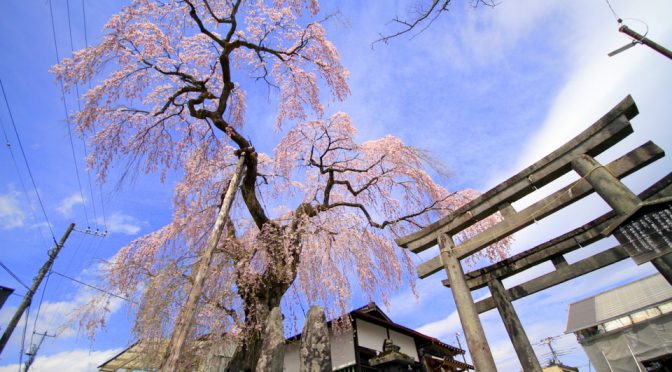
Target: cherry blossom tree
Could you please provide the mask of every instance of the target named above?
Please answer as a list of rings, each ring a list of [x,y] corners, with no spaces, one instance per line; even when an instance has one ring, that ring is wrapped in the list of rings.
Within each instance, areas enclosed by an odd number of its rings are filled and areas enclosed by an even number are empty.
[[[341,64],[336,47],[327,39],[321,22],[313,20],[320,11],[316,0],[161,0],[135,0],[105,24],[105,34],[97,45],[81,49],[52,69],[68,88],[88,81],[94,85],[83,97],[83,109],[74,115],[78,131],[87,138],[92,149],[89,161],[104,182],[114,162],[126,161],[126,169],[165,174],[174,170],[181,178],[174,191],[173,219],[169,224],[128,244],[116,254],[104,273],[106,287],[129,298],[136,318],[134,331],[141,340],[164,340],[169,336],[191,286],[194,265],[198,262],[241,151],[246,153],[240,193],[220,239],[198,305],[189,341],[229,337],[240,343],[231,365],[233,370],[254,370],[261,346],[263,326],[271,310],[285,301],[319,302],[336,312],[346,312],[353,287],[359,287],[367,297],[385,297],[387,292],[413,281],[413,265],[408,255],[397,248],[393,237],[407,234],[471,200],[476,194],[472,190],[450,193],[431,179],[425,154],[392,136],[362,143],[356,142],[356,129],[347,113],[325,114],[324,100],[342,101],[349,93],[346,70]],[[246,87],[262,82],[273,92],[268,106],[251,108],[264,111],[274,104],[275,122],[270,124],[283,137],[271,154],[256,151],[246,133]],[[91,331],[103,325],[110,298],[103,294],[81,309],[81,322]],[[482,252],[496,259],[507,254],[506,240]],[[498,221],[494,215],[462,233],[463,239]],[[183,369],[189,368],[190,358],[183,358]],[[201,349],[192,347],[194,358]]]

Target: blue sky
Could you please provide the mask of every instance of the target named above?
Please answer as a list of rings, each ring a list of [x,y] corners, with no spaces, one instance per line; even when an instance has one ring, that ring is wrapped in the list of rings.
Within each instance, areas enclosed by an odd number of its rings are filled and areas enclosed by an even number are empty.
[[[672,85],[672,63],[660,55],[640,45],[610,59],[606,53],[627,43],[604,1],[560,1],[504,0],[496,8],[472,7],[470,1],[454,2],[451,10],[421,34],[370,47],[379,34],[391,30],[388,20],[406,13],[409,1],[351,1],[322,3],[323,12],[342,11],[342,21],[328,25],[329,35],[341,52],[343,63],[351,72],[351,95],[344,103],[330,104],[329,111],[344,110],[352,116],[362,140],[393,134],[412,145],[426,149],[451,168],[452,178],[439,181],[452,190],[468,187],[484,191],[540,158],[584,129],[628,94],[632,94],[641,112],[633,121],[634,134],[597,159],[605,163],[650,139],[669,152],[672,148],[670,89]],[[84,192],[84,204],[80,196],[59,87],[48,71],[56,59],[47,2],[8,0],[0,14],[0,74],[31,170],[57,239],[71,221],[82,229],[88,225],[104,229],[99,187],[94,184],[94,198],[90,197],[81,141],[74,137],[74,150]],[[142,176],[118,189],[113,181],[101,187],[108,235],[105,239],[74,232],[53,270],[88,282],[94,280],[97,266],[130,240],[164,225],[169,220],[172,180],[160,185],[157,175]],[[109,327],[91,341],[63,321],[94,291],[56,275],[51,275],[37,324],[37,332],[60,333],[44,342],[33,370],[89,371],[113,353],[133,341],[124,302],[114,302]],[[1,102],[0,117],[18,164],[19,178],[8,149],[0,151],[0,238],[3,243],[0,260],[28,284],[45,258],[52,239],[34,195],[5,103]],[[652,267],[626,261],[514,303],[532,342],[564,332],[568,304],[617,285],[654,272]],[[393,294],[389,313],[394,320],[452,343],[459,324],[450,293],[440,285],[443,273],[418,282],[420,300],[412,302],[409,288]],[[523,250],[587,222],[608,209],[595,196],[561,214],[542,221],[517,234],[513,252]],[[622,18],[642,19],[650,29],[649,37],[664,45],[672,46],[672,4],[663,0],[633,2],[613,0],[612,5]],[[518,362],[496,311],[481,315],[495,358],[502,371],[517,370]],[[272,111],[266,110],[263,99],[251,98],[247,108],[252,122],[261,123],[248,129],[257,146],[268,152],[278,141],[268,130],[273,124]],[[95,42],[104,21],[121,5],[117,1],[86,1],[89,43]],[[672,169],[670,159],[664,159],[625,180],[637,193]],[[57,41],[61,58],[70,53],[65,0],[53,0]],[[0,371],[16,371],[21,331],[17,330],[0,359]],[[81,0],[70,0],[74,48],[84,46]],[[571,335],[558,339],[561,347],[574,350],[561,360],[587,369],[587,360]],[[507,287],[552,269],[544,264],[504,282]],[[0,326],[4,328],[21,298],[13,295],[0,312]],[[611,246],[611,241],[583,248],[567,258],[571,262]],[[25,293],[20,284],[5,272],[0,272],[0,284]],[[539,191],[549,193],[576,177],[571,175]],[[70,113],[76,109],[76,101],[71,94],[65,98]],[[625,20],[636,31],[645,28],[638,20]],[[39,295],[29,320],[30,337]],[[520,202],[519,208],[541,197],[536,195]],[[480,290],[473,297],[487,296],[487,290]]]

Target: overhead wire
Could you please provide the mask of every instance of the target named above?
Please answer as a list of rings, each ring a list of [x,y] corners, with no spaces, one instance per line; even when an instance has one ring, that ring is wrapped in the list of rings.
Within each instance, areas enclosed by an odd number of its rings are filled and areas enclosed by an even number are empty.
[[[131,300],[118,294],[116,294],[98,287],[88,283],[79,280],[69,276],[56,271],[52,271],[51,274],[55,274],[63,277],[72,281],[101,292],[111,296],[114,297],[130,302],[132,302]]]
[[[613,7],[609,0],[605,0],[605,1],[609,8],[612,14],[618,23],[621,23],[622,21],[622,20],[616,12]]]
[[[86,170],[91,201],[91,203],[96,230],[99,230],[98,223],[98,218],[96,209],[93,189],[91,177],[90,172]],[[66,0],[66,6],[68,25],[69,37],[71,53],[74,53],[74,45],[72,33],[70,10],[69,0]],[[78,109],[81,113],[80,94],[78,84],[79,83],[75,83],[75,88],[76,100]],[[82,142],[84,154],[85,159],[88,158],[87,143],[82,136]]]
[[[59,81],[68,130],[70,146],[77,178],[77,182],[87,224],[87,232],[91,225],[86,207],[86,203],[82,186],[72,133],[71,127],[70,116],[66,100],[65,90],[63,82]],[[40,298],[37,311],[34,320],[32,333],[30,339],[31,346],[37,331],[37,324],[40,318],[41,308],[44,302],[45,294],[50,282],[51,274],[56,274],[67,279],[108,294],[108,295],[129,301],[128,299],[76,279],[68,275],[57,272],[52,269],[50,269],[44,284]],[[61,63],[56,34],[53,7],[51,0],[49,0],[49,6],[53,40],[57,63]],[[99,230],[97,213],[95,205],[93,188],[89,171],[87,172],[95,225],[97,230]],[[69,1],[66,1],[69,35],[71,51],[74,51]],[[106,221],[101,185],[100,190],[100,199],[103,218],[103,225],[106,229]],[[76,256],[87,237],[83,237],[72,255]],[[54,314],[51,314],[50,319],[44,321],[48,330],[51,326],[54,319]],[[79,89],[77,84],[76,90],[78,109],[81,110],[79,99]],[[72,263],[72,257],[64,268],[68,270]],[[85,156],[88,156],[85,142],[83,142]],[[62,283],[58,280],[56,286],[60,287]],[[85,39],[88,39],[85,29]],[[86,23],[85,13],[83,13],[83,14]],[[85,11],[83,2],[83,12]]]
[[[56,243],[56,239],[54,234],[53,229],[46,212],[43,202],[41,198],[32,172],[29,163],[21,140],[16,125],[9,103],[4,86],[0,78],[0,89],[2,92],[5,103],[16,138],[25,164],[34,190],[42,212],[44,218],[47,224],[47,226],[51,234],[51,237],[54,243]]]
[[[19,359],[19,372],[22,366],[23,362],[23,356],[25,352],[25,343],[28,325],[28,320],[30,313],[30,303],[27,307],[25,312],[24,327],[22,334],[21,345]]]
[[[85,217],[88,227],[90,228],[90,223],[86,206],[79,170],[77,158],[74,146],[69,111],[67,105],[64,85],[62,79],[58,79],[59,82],[65,115],[66,125],[68,130],[68,134],[76,177]],[[50,12],[51,26],[56,58],[56,62],[60,64],[60,55],[58,49],[53,11],[52,0],[48,1]]]
[[[99,191],[99,195],[103,227],[107,232],[107,223],[105,210],[105,206],[103,198],[103,190],[102,185],[99,181],[98,185]],[[86,48],[89,44],[88,40],[87,23],[86,13],[86,9],[85,5],[86,1],[82,0],[82,7],[83,27],[84,39]],[[97,130],[95,123],[92,123],[92,132],[95,137]],[[91,82],[89,78],[88,83],[88,88],[91,89]]]
[[[0,260],[0,267],[4,268],[12,277],[24,287],[27,289],[29,289],[29,287],[15,274],[3,263]]]
[[[30,195],[25,184],[25,183],[12,148],[12,146],[4,126],[4,122],[0,116],[0,127],[3,134],[5,140],[5,144],[10,154],[15,171],[16,171],[20,186],[23,192],[23,196],[25,199],[30,211],[34,221],[38,221],[38,216],[36,211],[31,200],[30,199]],[[44,243],[47,247],[49,244],[48,240],[45,237],[43,232],[41,228],[38,228],[38,232]]]
[[[35,317],[34,319],[32,332],[31,335],[29,344],[32,345],[33,343],[33,338],[37,332],[36,330],[39,317],[44,299],[45,293],[49,283],[50,275],[51,271],[51,269],[49,273],[46,277],[44,287],[43,285],[42,290]]]

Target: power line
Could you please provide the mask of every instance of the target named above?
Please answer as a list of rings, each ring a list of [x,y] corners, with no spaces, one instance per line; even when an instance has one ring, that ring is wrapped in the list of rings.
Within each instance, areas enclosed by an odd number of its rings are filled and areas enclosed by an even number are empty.
[[[86,17],[86,13],[85,2],[86,1],[82,0],[82,6],[83,24],[83,28],[85,43],[85,47],[88,47],[88,37],[86,23],[87,25]]]
[[[15,156],[8,136],[4,126],[4,122],[0,116],[0,127],[2,131],[5,141],[6,146],[8,150],[21,187],[23,191],[23,195],[29,208],[34,221],[38,221],[38,217],[32,202],[31,202],[29,194]],[[49,244],[43,233],[42,228],[38,229],[41,238],[47,247]]]
[[[84,282],[66,275],[52,270],[51,274],[56,274],[70,280],[85,286],[96,290],[114,297],[130,302],[132,302],[131,300],[127,298],[122,296],[108,291],[90,284]]]
[[[77,182],[87,225],[90,226],[90,224],[87,210],[78,167],[77,162],[77,158],[74,147],[74,142],[72,137],[72,133],[69,112],[65,98],[65,88],[62,79],[58,79],[59,81],[61,92],[61,96],[65,113],[66,124],[68,131],[69,140]],[[57,64],[60,64],[60,57],[58,49],[53,12],[52,0],[48,0],[49,5],[53,39]]]
[[[0,260],[0,266],[3,268],[16,280],[24,287],[27,289],[29,289],[29,287],[16,275],[3,263]]]
[[[618,23],[621,23],[621,19],[615,11],[612,5],[609,0],[605,0],[605,1],[609,8],[612,14]]]
[[[42,291],[38,305],[37,311],[35,316],[34,321],[32,332],[30,339],[30,345],[34,344],[33,343],[33,338],[36,333],[37,324],[39,317],[45,294],[47,288],[49,283],[50,275],[47,275],[46,278],[45,283],[42,289]]]
[[[2,91],[4,99],[6,105],[18,144],[28,172],[30,178],[36,195],[44,217],[48,227],[51,234],[52,239],[56,244],[56,241],[52,227],[47,215],[46,211],[38,190],[37,186],[27,159],[26,154],[21,141],[11,110],[5,90],[0,78],[0,88]]]
[[[90,172],[87,170],[86,172],[91,200],[92,209],[93,211],[94,223],[96,227],[96,230],[98,230],[98,220],[91,177]],[[71,20],[70,11],[69,0],[66,0],[66,5],[68,25],[70,46],[71,53],[74,53],[74,46],[72,32]],[[76,99],[78,110],[81,112],[80,96],[78,84],[79,83],[75,83],[75,87]],[[85,159],[88,158],[87,143],[82,136],[82,142],[84,154]]]
[[[19,372],[22,364],[24,352],[25,352],[25,344],[26,336],[28,325],[28,320],[30,312],[30,305],[27,306],[26,313],[24,323],[24,328],[22,334],[21,346],[20,350],[19,361]]]
[[[103,227],[107,232],[107,223],[106,218],[105,207],[103,197],[102,183],[98,183],[101,211],[103,222]],[[82,5],[83,27],[85,46],[87,48],[89,44],[88,39],[87,26],[86,9],[85,5],[86,1],[82,0]],[[95,136],[97,132],[95,121],[92,125],[93,136]],[[91,82],[89,78],[88,83],[88,88],[91,89]]]

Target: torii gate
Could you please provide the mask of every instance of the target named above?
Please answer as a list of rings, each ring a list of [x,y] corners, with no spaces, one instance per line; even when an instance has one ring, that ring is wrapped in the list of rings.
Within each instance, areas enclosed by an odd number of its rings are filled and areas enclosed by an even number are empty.
[[[629,121],[639,113],[632,98],[628,96],[614,108],[583,132],[542,159],[453,212],[419,231],[398,239],[396,244],[417,253],[438,244],[441,254],[417,266],[418,277],[425,278],[444,268],[449,278],[442,283],[451,288],[458,313],[475,367],[480,371],[496,371],[496,366],[486,339],[478,314],[497,306],[524,371],[541,372],[541,367],[511,302],[629,257],[633,258],[638,265],[650,261],[672,285],[672,172],[638,196],[632,193],[620,180],[664,156],[663,150],[650,141],[606,165],[599,164],[593,157],[603,152],[633,132]],[[509,258],[482,269],[464,274],[460,260],[591,194],[594,190],[612,207],[612,211],[583,226]],[[515,211],[511,204],[572,170],[576,171],[582,178],[520,211]],[[616,235],[620,245],[570,265],[564,260],[564,254],[611,235]],[[502,279],[549,260],[553,262],[556,270],[506,291],[502,284]],[[456,246],[452,236],[480,220],[498,212],[502,214],[503,221]],[[475,304],[470,291],[488,285],[492,296]]]

